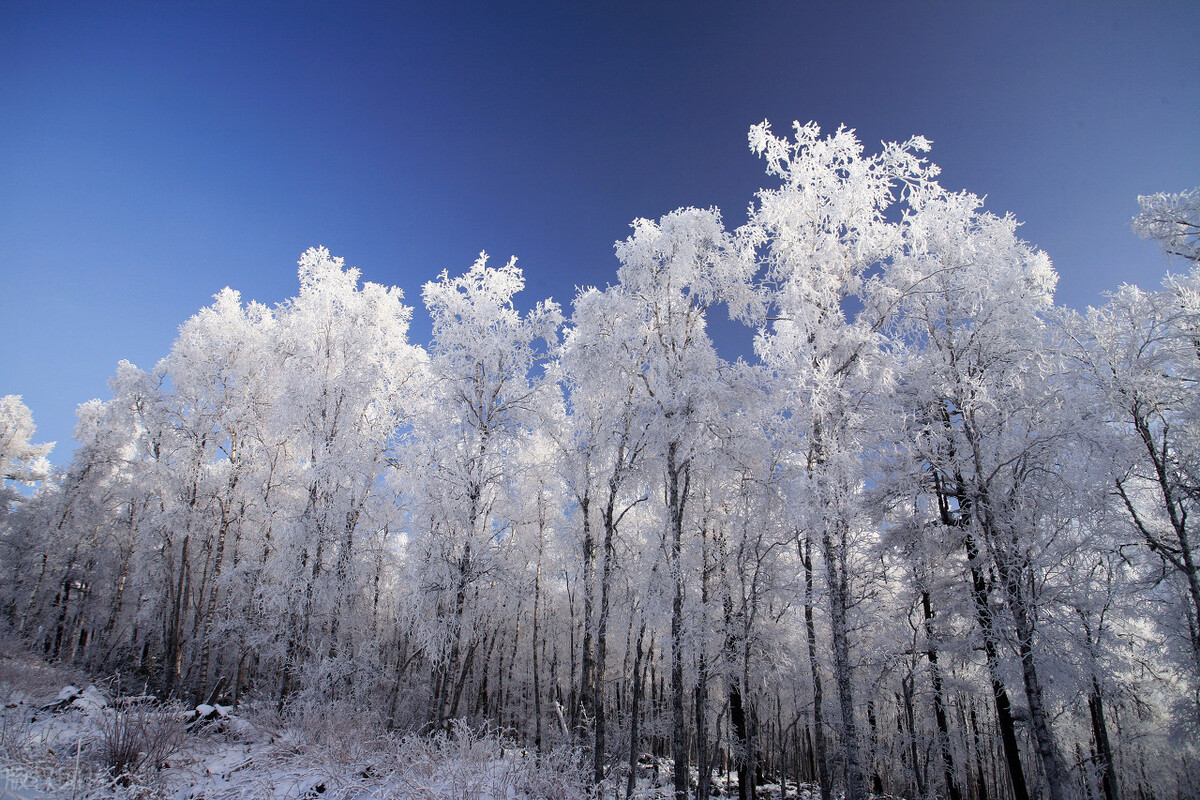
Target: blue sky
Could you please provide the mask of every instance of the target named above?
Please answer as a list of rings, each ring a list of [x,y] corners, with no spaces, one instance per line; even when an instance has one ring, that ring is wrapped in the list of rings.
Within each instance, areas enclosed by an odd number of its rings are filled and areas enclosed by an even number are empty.
[[[0,316],[6,336],[0,355],[0,394],[21,393],[34,414],[39,440],[58,440],[54,461],[68,459],[76,404],[107,393],[105,382],[123,357],[147,369],[166,353],[179,325],[226,285],[269,304],[296,292],[295,260],[309,245],[324,244],[372,281],[401,286],[416,310],[415,340],[428,336],[419,287],[443,270],[464,271],[482,249],[501,261],[515,253],[527,276],[526,305],[550,295],[567,306],[576,286],[616,280],[612,246],[636,216],[657,217],[681,205],[720,206],[730,227],[741,223],[754,191],[769,181],[745,143],[748,127],[766,117],[781,133],[795,120],[853,127],[868,146],[918,133],[931,138],[944,185],[988,195],[988,208],[1023,220],[1022,237],[1047,250],[1060,273],[1059,302],[1082,308],[1123,281],[1155,285],[1169,264],[1127,230],[1139,194],[1200,186],[1200,3],[653,3],[169,3],[0,2]],[[733,352],[746,337],[717,324]]]

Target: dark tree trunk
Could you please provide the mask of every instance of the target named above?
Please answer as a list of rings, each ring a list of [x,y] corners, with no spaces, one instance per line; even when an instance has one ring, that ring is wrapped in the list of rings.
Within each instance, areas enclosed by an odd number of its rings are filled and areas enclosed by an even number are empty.
[[[1119,792],[1113,754],[1108,734],[1104,713],[1103,693],[1098,679],[1093,676],[1088,701],[1093,737],[1095,744],[1102,788],[1105,800],[1119,800]]]
[[[677,462],[677,444],[673,442],[668,446],[666,466],[668,511],[669,515],[668,548],[674,590],[672,604],[671,631],[671,687],[673,784],[675,800],[687,800],[690,784],[687,734],[684,707],[685,692],[683,662],[683,645],[684,633],[683,610],[685,591],[682,558],[682,531],[690,478],[688,466]]]
[[[633,680],[630,717],[629,772],[625,796],[627,800],[631,797],[636,784],[639,750],[639,728],[645,669],[643,665],[644,651],[643,647],[646,630],[646,623],[644,617],[640,624],[633,669]]]
[[[846,613],[849,606],[847,564],[846,566],[847,522],[843,519],[835,519],[822,530],[822,545],[829,588],[830,623],[835,676],[841,717],[841,747],[843,755],[846,787],[846,800],[866,800],[867,790],[858,738],[853,690],[853,679],[849,654],[849,634]]]
[[[812,562],[812,543],[807,534],[803,540],[802,559],[805,575],[805,603],[804,612],[809,665],[813,686],[814,743],[819,781],[822,800],[830,800],[832,793],[831,777],[825,737],[823,703],[823,690],[821,673],[818,659],[814,613],[814,582]],[[796,544],[801,548],[799,539]]]
[[[924,628],[933,694],[934,713],[938,739],[938,751],[942,760],[943,780],[949,800],[963,800],[963,794],[958,782],[950,742],[948,722],[935,633],[933,629],[934,614],[929,591],[922,588],[922,606],[924,614]]]
[[[1029,794],[1020,757],[1011,705],[1006,688],[1000,676],[998,640],[989,599],[989,588],[982,569],[981,554],[972,534],[967,533],[964,538],[970,565],[972,584],[972,595],[982,636],[992,689],[992,695],[1001,737],[1006,766],[1015,800],[1029,800]]]

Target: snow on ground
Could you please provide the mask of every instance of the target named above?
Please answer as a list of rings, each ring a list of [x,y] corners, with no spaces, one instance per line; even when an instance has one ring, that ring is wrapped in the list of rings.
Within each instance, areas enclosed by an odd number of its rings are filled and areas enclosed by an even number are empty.
[[[49,665],[11,649],[0,656],[0,800],[374,800],[575,800],[589,795],[586,760],[578,749],[560,748],[538,756],[492,732],[477,732],[462,724],[435,735],[391,735],[374,730],[360,717],[333,707],[286,720],[263,708],[202,705],[192,709],[163,705],[147,695],[124,695],[109,686],[85,683],[85,676]],[[633,797],[637,800],[669,799],[669,763],[640,775]],[[815,787],[789,788],[787,796],[808,800],[820,796]],[[780,797],[778,785],[759,787],[762,798]],[[737,792],[725,779],[714,785]],[[619,776],[619,796],[624,797],[624,778]]]
[[[480,800],[571,799],[586,794],[585,770],[578,752],[562,749],[538,756],[493,733],[479,733],[461,725],[433,736],[395,736],[374,730],[359,716],[333,708],[287,720],[265,709],[201,705],[194,709],[165,706],[145,696],[126,697],[105,684],[87,684],[85,676],[52,667],[12,649],[0,653],[0,800],[144,798],[148,800],[303,800],[388,798],[422,800],[457,798]]]

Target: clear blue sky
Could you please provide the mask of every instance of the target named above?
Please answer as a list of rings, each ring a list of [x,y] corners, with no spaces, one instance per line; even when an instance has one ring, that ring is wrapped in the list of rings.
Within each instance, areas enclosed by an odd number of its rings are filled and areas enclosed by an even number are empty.
[[[656,217],[680,205],[720,206],[731,228],[742,222],[753,191],[769,182],[745,144],[748,126],[767,117],[782,132],[795,120],[853,127],[868,145],[921,133],[932,139],[945,185],[987,195],[989,208],[1024,220],[1023,237],[1048,251],[1061,274],[1059,302],[1081,308],[1123,281],[1155,285],[1168,265],[1127,229],[1137,194],[1200,185],[1200,3],[952,3],[614,2],[494,3],[0,2],[0,394],[21,393],[34,414],[39,441],[58,440],[55,462],[68,459],[76,404],[107,395],[106,380],[122,357],[148,369],[167,352],[178,326],[226,284],[269,304],[296,292],[295,260],[309,245],[324,244],[373,281],[400,286],[417,309],[414,339],[428,336],[419,289],[442,270],[464,271],[482,248],[501,260],[515,253],[527,275],[526,304],[549,295],[568,306],[576,285],[614,281],[612,246],[635,216]]]

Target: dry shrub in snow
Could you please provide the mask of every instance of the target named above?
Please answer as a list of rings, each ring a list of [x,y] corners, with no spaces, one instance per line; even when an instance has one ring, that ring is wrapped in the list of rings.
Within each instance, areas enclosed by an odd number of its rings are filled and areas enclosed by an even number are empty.
[[[516,774],[515,786],[532,800],[573,800],[591,795],[593,790],[589,772],[578,748],[565,745],[561,745],[543,754],[523,752],[514,767]]]
[[[492,728],[474,728],[460,721],[433,733],[397,736],[378,733],[352,713],[338,743],[336,722],[346,711],[312,709],[304,718],[294,717],[276,734],[270,752],[257,757],[254,772],[297,775],[297,784],[322,786],[322,797],[385,797],[397,800],[489,800],[512,797],[533,800],[571,800],[589,795],[589,787],[579,750],[563,747],[541,755],[520,747]],[[303,721],[317,726],[304,732],[294,726]]]
[[[99,722],[99,736],[95,749],[96,756],[112,777],[125,785],[130,778],[144,772],[161,770],[170,758],[178,752],[184,744],[185,730],[178,709],[134,705],[108,709]]]
[[[476,730],[461,722],[453,722],[448,730],[431,735],[409,735],[402,740],[396,756],[400,784],[412,787],[411,793],[400,797],[425,798],[481,798],[526,797],[532,800],[566,800],[587,796],[591,791],[578,749],[563,746],[541,755],[528,749],[519,747],[493,729]]]
[[[379,715],[346,702],[296,702],[282,715],[267,705],[246,704],[214,723],[186,725],[183,709],[142,695],[120,697],[121,680],[100,681],[103,692],[74,671],[62,670],[23,653],[0,658],[0,762],[32,787],[83,800],[158,800],[201,797],[213,800],[283,797],[340,800],[375,798],[398,800],[571,800],[591,794],[581,750],[563,747],[541,754],[521,746],[493,727],[472,727],[461,721],[431,733],[403,735],[384,731]]]
[[[0,753],[6,760],[20,764],[26,762],[30,757],[34,740],[32,728],[28,715],[15,708],[5,708],[0,711]]]

